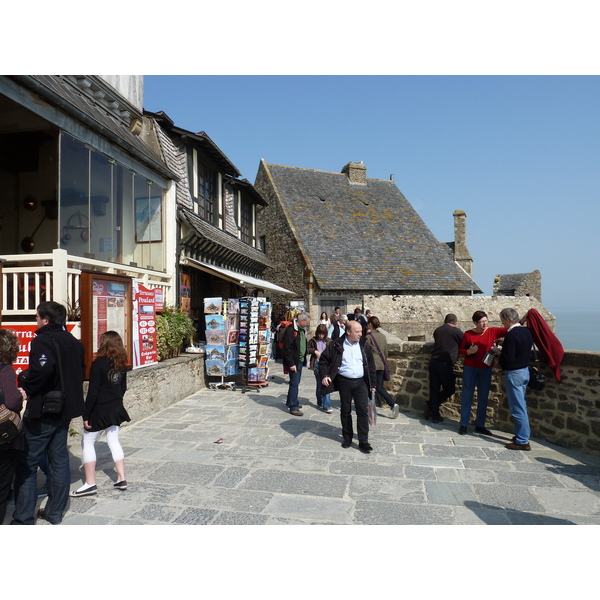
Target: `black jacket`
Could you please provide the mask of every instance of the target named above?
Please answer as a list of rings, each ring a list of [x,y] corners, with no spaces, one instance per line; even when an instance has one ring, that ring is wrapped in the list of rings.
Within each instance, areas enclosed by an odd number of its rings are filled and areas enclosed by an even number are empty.
[[[322,396],[329,394],[338,389],[336,379],[342,363],[343,351],[343,345],[346,339],[346,334],[329,344],[319,359],[319,374],[321,378],[330,377],[332,380],[331,385],[322,387],[321,392]],[[376,387],[376,375],[375,364],[372,352],[370,346],[366,341],[365,337],[361,337],[360,344],[363,358],[364,374],[365,381],[369,390]]]
[[[294,319],[293,323],[285,328],[281,337],[282,345],[283,343],[282,358],[283,366],[287,369],[298,364],[300,361],[300,337],[302,334],[300,330],[302,329],[298,324],[296,319]],[[305,334],[307,345],[307,351],[303,362],[303,366],[307,366],[308,352],[308,339]]]
[[[27,412],[29,418],[37,419],[41,418],[42,397],[48,392],[61,389],[60,377],[56,351],[53,339],[57,341],[61,359],[64,378],[62,385],[65,395],[64,410],[60,416],[60,420],[69,420],[82,415],[84,410],[83,389],[83,383],[85,375],[84,348],[83,344],[61,326],[54,323],[49,323],[36,331],[36,337],[32,340],[29,355],[29,367],[27,371],[22,372],[22,387],[28,393]]]

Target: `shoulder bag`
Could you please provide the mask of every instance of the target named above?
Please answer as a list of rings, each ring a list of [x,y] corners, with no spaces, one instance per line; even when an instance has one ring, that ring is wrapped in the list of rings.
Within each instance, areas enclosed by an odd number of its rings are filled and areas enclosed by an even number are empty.
[[[369,333],[370,337],[373,341],[375,345],[379,355],[382,360],[384,367],[383,371],[383,375],[384,381],[388,381],[392,378],[391,377],[387,363],[378,345],[374,335],[371,334],[373,333]]]
[[[42,399],[42,415],[47,416],[56,416],[62,413],[64,406],[64,401],[65,397],[64,390],[64,382],[60,352],[58,345],[54,337],[52,337],[56,352],[57,361],[59,369],[60,385],[61,389],[51,391],[45,394]]]
[[[541,372],[540,367],[540,363],[535,345],[533,346],[534,356],[534,365],[529,365],[529,381],[527,386],[535,391],[540,391],[544,388],[546,376]]]

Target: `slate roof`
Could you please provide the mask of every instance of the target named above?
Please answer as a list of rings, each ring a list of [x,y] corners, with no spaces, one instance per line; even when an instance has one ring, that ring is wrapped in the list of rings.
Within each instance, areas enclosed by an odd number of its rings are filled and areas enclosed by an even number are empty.
[[[517,274],[508,274],[498,275],[497,288],[498,292],[514,292],[526,279],[532,273],[521,273]]]
[[[168,170],[162,161],[143,140],[129,131],[112,115],[72,86],[69,82],[60,76],[41,75],[39,76],[10,76],[15,80],[37,93],[66,112],[77,112],[73,116],[112,142],[168,179],[174,178],[174,174]]]
[[[191,211],[184,209],[180,209],[179,214],[188,225],[192,228],[196,235],[196,239],[189,242],[192,246],[200,241],[204,248],[204,252],[209,252],[213,258],[212,262],[218,266],[225,266],[229,264],[236,265],[238,269],[244,269],[249,274],[260,274],[265,268],[274,266],[261,251],[245,243],[228,233],[217,228],[203,220]]]
[[[273,181],[280,201],[298,236],[298,243],[309,259],[319,286],[323,291],[343,289],[450,293],[481,292],[477,285],[454,261],[448,251],[434,236],[407,200],[392,181],[367,178],[366,185],[350,184],[346,174],[274,165],[263,162]]]

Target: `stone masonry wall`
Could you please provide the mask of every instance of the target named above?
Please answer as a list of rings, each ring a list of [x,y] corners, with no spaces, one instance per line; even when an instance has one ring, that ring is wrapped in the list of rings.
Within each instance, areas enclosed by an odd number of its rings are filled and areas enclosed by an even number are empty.
[[[160,362],[154,365],[127,372],[127,391],[124,398],[124,404],[133,424],[137,422],[206,387],[206,381],[203,355],[186,354],[179,357]],[[83,433],[81,419],[73,419],[70,426],[79,433]],[[87,393],[88,382],[84,386],[84,398]]]
[[[502,309],[509,307],[515,308],[521,317],[531,308],[537,309],[554,332],[556,319],[536,298],[528,297],[455,296],[408,296],[403,295],[391,296],[364,295],[364,307],[372,310],[373,314],[379,317],[384,329],[402,340],[433,341],[433,331],[444,322],[445,314],[455,313],[459,320],[459,327],[464,331],[473,328],[472,315],[476,310],[483,310],[488,313],[490,326],[501,326],[499,314]]]
[[[528,388],[526,396],[532,436],[564,447],[577,449],[600,456],[600,352],[568,351],[565,355],[562,365],[562,381],[558,382],[549,368],[542,364],[546,380],[545,388],[539,393]],[[420,342],[403,342],[388,334],[389,364],[393,379],[385,384],[403,410],[423,413],[429,392],[429,381],[428,366],[433,344]],[[502,371],[495,365],[488,405],[487,426],[511,434],[514,430],[502,382]],[[448,425],[458,428],[462,382],[462,362],[460,358],[455,369],[457,373],[457,391],[450,401],[442,405],[441,415],[449,419]],[[472,408],[472,424],[475,418],[476,396]]]

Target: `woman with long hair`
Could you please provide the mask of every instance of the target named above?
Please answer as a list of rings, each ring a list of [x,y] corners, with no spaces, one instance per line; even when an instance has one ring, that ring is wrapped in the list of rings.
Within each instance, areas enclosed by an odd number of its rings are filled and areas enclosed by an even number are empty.
[[[124,467],[124,453],[119,441],[119,432],[121,423],[131,420],[123,404],[123,397],[127,388],[126,381],[126,366],[128,358],[120,335],[114,331],[107,331],[101,335],[97,356],[91,365],[89,385],[83,416],[84,432],[82,442],[82,455],[86,482],[78,489],[70,493],[71,497],[96,495],[97,491],[95,476],[96,459],[95,442],[101,432],[105,430],[107,442],[117,471],[117,480],[112,487],[121,491],[127,489]]]
[[[376,390],[377,394],[385,400],[391,411],[391,418],[396,419],[399,414],[399,407],[391,396],[384,387],[384,372],[388,357],[387,340],[384,334],[379,331],[381,324],[377,316],[372,316],[369,318],[368,333],[367,338],[370,344],[375,363],[376,373],[377,377]]]
[[[27,398],[25,392],[17,386],[15,372],[12,365],[16,359],[19,348],[18,338],[13,332],[7,329],[0,329],[0,388],[2,395],[0,401],[7,409],[17,413],[21,413],[23,401]],[[23,440],[18,437],[8,442],[0,444],[0,525],[2,525],[6,513],[7,503],[10,498],[18,452],[24,451]]]

